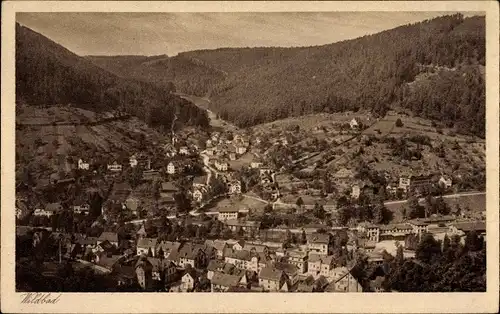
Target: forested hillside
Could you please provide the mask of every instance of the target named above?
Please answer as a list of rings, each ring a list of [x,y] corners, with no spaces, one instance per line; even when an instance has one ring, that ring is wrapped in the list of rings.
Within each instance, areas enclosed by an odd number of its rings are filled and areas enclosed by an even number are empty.
[[[208,120],[206,113],[189,102],[171,94],[169,89],[159,87],[152,83],[121,78],[96,66],[88,60],[78,56],[38,33],[17,24],[16,29],[16,102],[31,105],[49,106],[59,104],[69,104],[94,111],[110,111],[117,110],[137,116],[153,126],[160,126],[169,127],[176,113],[178,118],[175,122],[184,125],[191,125],[208,126]]]
[[[462,133],[471,133],[484,137],[485,103],[484,65],[485,61],[485,17],[464,18],[460,13],[399,27],[376,34],[322,46],[294,48],[233,48],[187,52],[168,59],[170,64],[166,69],[176,68],[175,75],[184,79],[171,78],[179,91],[204,96],[208,91],[211,101],[211,109],[223,117],[241,126],[249,126],[273,120],[316,112],[337,112],[347,110],[367,109],[383,116],[388,108],[407,109],[422,117],[434,119]],[[161,71],[153,76],[138,75],[147,80],[162,84]],[[183,82],[185,77],[194,82],[188,89]],[[193,65],[177,66],[179,60],[184,60]],[[201,68],[214,70],[200,75]],[[99,64],[107,69],[111,68],[108,62]],[[142,72],[135,67],[133,77]],[[188,73],[195,64],[197,70]]]
[[[224,71],[219,70],[206,65],[202,61],[198,62],[194,59],[188,58],[181,56],[169,57],[165,55],[151,57],[141,56],[88,56],[87,58],[97,65],[119,76],[147,82],[153,82],[168,90],[173,90],[177,89],[181,90],[185,93],[203,96],[209,92],[209,88],[224,79],[225,75]]]
[[[252,67],[252,71],[240,71],[229,76],[227,80],[212,89],[211,97],[214,111],[240,125],[250,125],[282,118],[292,115],[300,115],[321,111],[332,112],[364,108],[383,114],[388,107],[400,107],[412,109],[421,116],[456,123],[460,131],[472,130],[477,134],[484,134],[484,80],[478,65],[484,65],[484,20],[480,18],[465,19],[457,15],[411,25],[354,40],[302,50],[284,64]],[[419,64],[449,67],[456,71],[439,73],[427,84],[416,84],[412,90],[407,84],[414,81],[419,72]]]

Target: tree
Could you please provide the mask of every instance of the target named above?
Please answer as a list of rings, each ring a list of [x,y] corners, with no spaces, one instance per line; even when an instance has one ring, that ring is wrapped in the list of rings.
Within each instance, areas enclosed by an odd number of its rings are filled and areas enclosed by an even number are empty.
[[[395,261],[397,264],[398,265],[402,265],[404,261],[403,245],[398,245],[396,254]]]
[[[238,238],[241,238],[239,239],[243,238],[245,233],[242,227],[240,226],[237,231],[237,234]]]
[[[296,205],[301,208],[302,208],[302,207],[304,204],[304,202],[300,196],[296,201]]]
[[[302,244],[306,244],[307,242],[307,237],[305,231],[306,230],[302,230],[301,238],[301,242]]]
[[[137,166],[133,168],[132,168],[127,175],[128,180],[132,188],[134,188],[138,186],[142,181],[143,175],[142,167],[141,166]]]
[[[149,219],[147,220],[146,220],[144,225],[146,233],[148,237],[156,237],[157,235],[157,228],[155,224]]]
[[[407,210],[407,217],[412,219],[415,218],[422,218],[426,215],[425,214],[424,208],[420,205],[417,197],[413,195],[411,195],[408,199],[407,204],[406,202]]]
[[[483,246],[483,242],[484,242],[483,238],[478,236],[477,231],[473,230],[467,234],[464,242],[465,242],[464,248],[469,251],[476,251],[480,250]]]
[[[380,224],[382,223],[384,219],[383,214],[384,216],[383,209],[383,205],[378,204],[374,206],[373,211],[373,223],[376,224]]]
[[[232,231],[230,231],[232,230],[228,228],[224,230],[223,233],[223,238],[228,239],[230,239],[233,235]]]
[[[182,192],[179,192],[174,195],[174,199],[176,203],[176,208],[177,206],[178,211],[183,213],[188,212],[192,209],[191,202],[187,197],[185,191],[180,191]]]
[[[318,205],[318,203],[315,204],[314,212],[314,216],[319,219],[321,220],[325,219],[326,213],[323,206],[322,205]]]
[[[273,206],[271,204],[267,204],[264,208],[264,213],[271,213],[273,210]]]
[[[431,234],[426,234],[422,239],[419,244],[416,250],[416,258],[421,261],[425,263],[430,263],[441,255],[441,246],[439,242],[435,240]]]
[[[400,118],[398,118],[395,123],[395,126],[398,127],[398,128],[403,127],[403,123]]]

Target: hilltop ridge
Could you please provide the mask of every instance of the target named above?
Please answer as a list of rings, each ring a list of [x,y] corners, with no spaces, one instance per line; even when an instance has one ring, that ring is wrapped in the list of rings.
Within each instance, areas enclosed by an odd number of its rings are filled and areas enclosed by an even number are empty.
[[[241,128],[288,117],[318,112],[339,112],[350,110],[367,109],[378,115],[382,115],[391,108],[402,108],[410,110],[416,115],[441,122],[447,127],[455,127],[457,132],[474,134],[484,137],[484,75],[481,69],[485,63],[485,17],[477,16],[464,18],[460,13],[402,26],[375,34],[354,39],[320,46],[286,48],[272,47],[250,48],[226,48],[185,52],[164,60],[167,66],[152,66],[142,61],[129,66],[121,65],[120,74],[162,84],[167,76],[175,85],[178,92],[211,97],[210,109]],[[455,68],[453,73],[440,73],[426,85],[420,85],[418,89],[411,89],[407,86],[420,74],[419,65]],[[92,56],[91,60],[102,68],[116,70],[119,58]]]

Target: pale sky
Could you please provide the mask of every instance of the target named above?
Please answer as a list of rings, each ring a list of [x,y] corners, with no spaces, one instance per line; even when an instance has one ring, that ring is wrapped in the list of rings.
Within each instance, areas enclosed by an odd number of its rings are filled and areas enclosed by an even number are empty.
[[[165,54],[172,56],[180,52],[201,49],[212,49],[224,47],[303,46],[322,45],[378,32],[405,24],[412,23],[455,12],[317,12],[255,13],[250,12],[234,13],[97,13],[93,12],[79,13],[17,13],[17,22],[40,33],[79,55],[156,55]],[[472,13],[462,13],[466,16],[476,15]]]

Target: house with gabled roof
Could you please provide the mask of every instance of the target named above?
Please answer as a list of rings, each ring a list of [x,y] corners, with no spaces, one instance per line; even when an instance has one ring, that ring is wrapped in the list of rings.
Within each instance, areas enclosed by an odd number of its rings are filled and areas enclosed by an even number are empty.
[[[310,234],[307,238],[307,245],[309,250],[314,252],[318,254],[327,255],[329,255],[331,252],[332,236],[328,233],[316,233],[318,232]]]
[[[210,260],[207,267],[207,277],[210,281],[215,273],[216,272],[224,272],[224,269],[227,263],[222,260]],[[229,264],[230,265],[234,266],[235,265]],[[225,273],[229,273],[231,272],[227,272]]]
[[[439,180],[438,183],[441,187],[446,189],[451,187],[452,185],[452,179],[451,177],[446,175],[442,175]]]
[[[258,275],[259,279],[259,286],[260,286],[267,291],[279,291],[287,280],[285,272],[277,269],[273,267],[264,267]]]
[[[179,250],[182,244],[179,242],[175,242],[162,240],[158,243],[157,241],[156,253],[158,257],[163,253],[164,258],[166,258],[175,262],[177,259]]]
[[[201,176],[197,176],[193,178],[193,180],[192,184],[194,188],[201,188],[206,186],[207,184],[207,180],[208,176],[207,175],[203,175]]]
[[[152,283],[153,277],[152,278],[153,267],[151,263],[146,256],[142,255],[138,260],[135,265],[135,269],[137,277],[138,282],[142,289],[144,290],[148,290],[152,287]]]
[[[100,254],[99,253],[96,257],[95,263],[103,268],[109,273],[113,271],[119,262],[122,258],[122,256],[118,255],[111,255],[104,253]]]
[[[361,284],[356,280],[347,267],[335,267],[331,272],[329,278],[330,284],[326,288],[325,292],[362,292],[363,290]]]
[[[289,280],[289,286],[287,287],[287,291],[293,287],[298,283],[299,279],[299,269],[294,265],[289,263],[281,262],[276,262],[274,265],[275,268],[284,272],[287,276]]]
[[[165,278],[165,282],[172,282],[175,278],[177,271],[175,264],[168,260],[162,258],[152,257],[148,257],[147,260],[151,263],[152,267],[152,279],[155,280],[160,281]]]
[[[226,292],[228,291],[230,287],[235,287],[240,285],[240,282],[242,278],[241,276],[232,275],[219,272],[214,272],[214,273],[211,280],[211,292]]]
[[[206,246],[210,246],[212,247],[216,250],[216,254],[217,258],[222,259],[224,258],[224,250],[229,247],[225,240],[206,240],[205,243]]]
[[[118,246],[118,237],[117,233],[113,232],[102,232],[100,236],[97,239],[97,245],[105,241],[109,241],[112,245]]]
[[[298,286],[296,290],[298,292],[309,292],[307,293],[315,292],[315,284],[314,286],[315,281],[313,277],[312,276],[308,276],[298,284]]]
[[[286,255],[286,261],[291,264],[295,265],[298,269],[300,274],[302,274],[306,272],[308,267],[308,253],[303,251],[293,250],[287,250]]]
[[[137,251],[137,255],[144,255],[152,257],[156,257],[156,253],[157,239],[155,238],[141,238],[139,239],[138,239],[136,247]]]
[[[186,243],[180,247],[178,254],[178,261],[179,259],[178,266],[185,268],[188,264],[194,268],[198,268],[202,267],[206,265],[208,260],[206,254],[204,245],[198,244]]]
[[[308,257],[308,262],[307,273],[316,278],[321,275],[328,276],[334,265],[333,262],[333,256],[331,255],[327,256],[318,254],[311,253]]]
[[[160,189],[160,198],[159,202],[161,207],[163,208],[176,205],[175,204],[175,195],[178,191],[177,187],[171,182],[162,182]]]
[[[199,281],[199,277],[195,269],[190,267],[189,267],[185,269],[184,273],[181,278],[181,283],[180,290],[184,292],[193,291],[194,288],[198,285]]]

